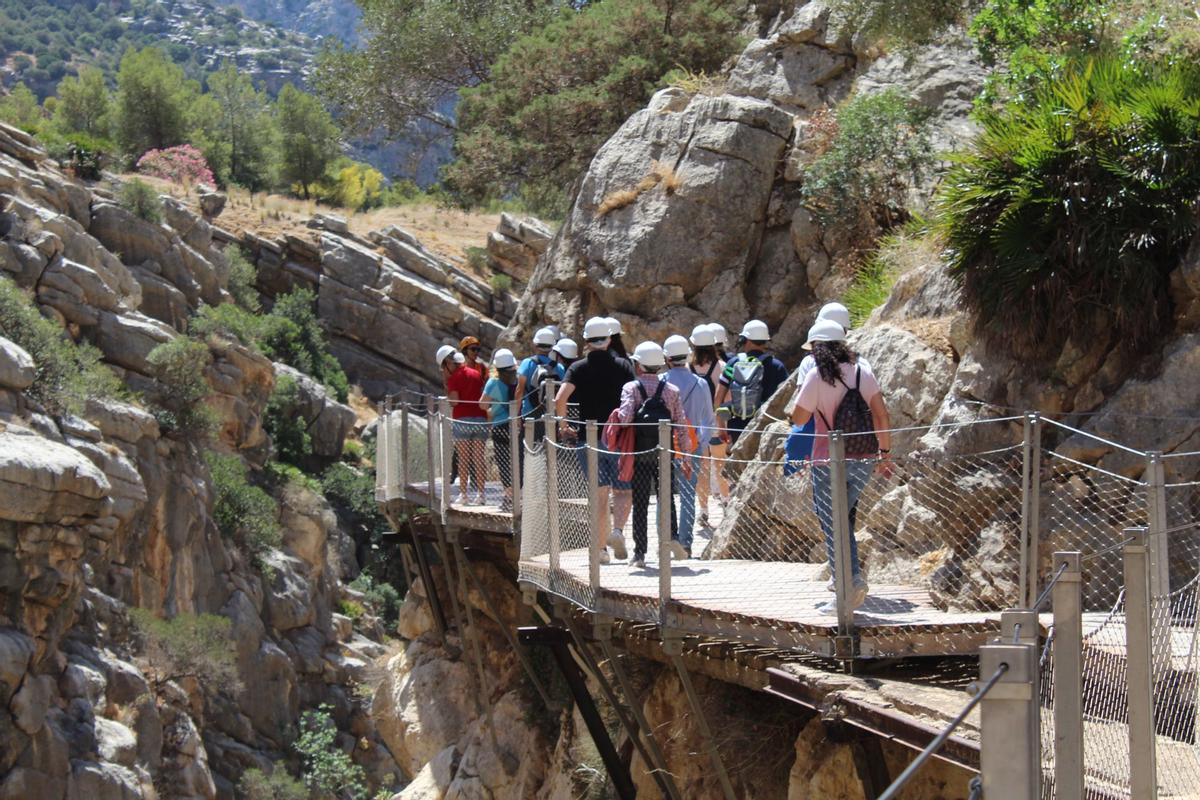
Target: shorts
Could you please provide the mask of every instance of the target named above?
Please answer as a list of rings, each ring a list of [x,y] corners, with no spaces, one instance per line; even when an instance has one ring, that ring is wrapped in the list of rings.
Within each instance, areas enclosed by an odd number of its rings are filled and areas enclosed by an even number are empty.
[[[453,419],[452,426],[452,438],[456,441],[485,441],[490,437],[491,426],[485,418]]]
[[[611,487],[616,490],[631,490],[633,481],[622,481],[618,479],[620,454],[602,449],[597,452],[598,467],[597,482],[599,487]],[[576,451],[582,473],[586,478],[588,473],[587,448],[582,446]]]

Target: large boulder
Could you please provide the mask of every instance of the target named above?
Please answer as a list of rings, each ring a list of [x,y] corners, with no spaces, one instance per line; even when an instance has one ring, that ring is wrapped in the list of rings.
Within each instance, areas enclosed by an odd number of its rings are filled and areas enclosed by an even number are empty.
[[[35,365],[27,351],[8,339],[0,336],[0,389],[6,389],[20,391],[29,387],[33,382],[36,376]]]
[[[325,387],[304,373],[280,362],[275,362],[273,366],[276,382],[285,376],[296,386],[296,402],[294,407],[281,409],[282,414],[296,416],[304,422],[312,439],[313,451],[316,455],[329,458],[340,456],[346,436],[350,433],[356,420],[355,412],[348,406],[337,401]]]
[[[30,431],[11,426],[0,432],[0,518],[25,523],[49,523],[101,516],[109,506],[110,484],[104,474],[79,451],[39,436]]]
[[[711,318],[734,319],[744,317],[775,175],[791,133],[791,115],[764,101],[730,96],[688,98],[676,89],[661,90],[645,109],[634,114],[598,152],[588,170],[566,222],[534,272],[506,340],[524,341],[543,320],[554,320],[568,330],[578,330],[585,318],[599,312],[612,313],[626,326],[628,338],[660,337]],[[794,297],[777,297],[781,317],[795,302]]]

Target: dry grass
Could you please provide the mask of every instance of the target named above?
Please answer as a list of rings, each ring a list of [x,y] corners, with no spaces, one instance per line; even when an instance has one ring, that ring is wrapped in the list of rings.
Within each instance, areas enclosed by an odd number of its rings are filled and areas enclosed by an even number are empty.
[[[722,74],[714,74],[703,71],[695,72],[681,68],[672,72],[669,78],[669,85],[691,95],[716,96],[724,93],[727,86],[727,78]]]
[[[636,202],[641,192],[636,189],[625,189],[612,192],[605,196],[602,201],[597,210],[597,216],[604,216],[616,210],[624,207]]]
[[[441,208],[435,205],[411,205],[377,209],[366,212],[320,205],[315,201],[264,193],[252,194],[238,187],[231,187],[226,193],[228,200],[225,210],[215,224],[235,234],[252,232],[265,238],[278,238],[286,233],[312,239],[314,232],[305,225],[316,212],[346,217],[351,232],[364,237],[370,232],[395,225],[411,233],[432,253],[486,279],[489,273],[472,270],[468,263],[468,248],[485,246],[488,234],[499,225],[499,214],[488,214]],[[137,177],[152,185],[161,193],[170,195],[195,205],[197,195],[193,188],[141,175],[124,177]]]
[[[683,180],[671,165],[655,160],[651,162],[651,175],[656,177],[656,183],[661,183],[665,192],[669,195],[673,195],[683,184]]]

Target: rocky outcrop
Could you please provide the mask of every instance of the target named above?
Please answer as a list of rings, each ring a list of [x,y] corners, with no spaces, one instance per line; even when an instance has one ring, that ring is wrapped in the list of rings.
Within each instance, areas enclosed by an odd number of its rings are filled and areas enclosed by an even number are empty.
[[[506,212],[501,214],[500,224],[497,229],[488,235],[486,246],[489,266],[496,272],[506,274],[522,286],[527,283],[539,258],[548,249],[553,233],[546,224],[533,217],[517,217]]]
[[[393,225],[364,239],[350,232],[345,219],[324,213],[312,219],[313,239],[290,235],[272,241],[247,233],[242,242],[257,265],[257,287],[267,300],[303,287],[317,296],[317,312],[328,329],[332,350],[351,379],[372,399],[403,389],[440,389],[441,378],[431,356],[442,343],[456,343],[465,336],[474,336],[491,349],[511,312],[510,305],[494,295],[491,287],[429,252],[410,235]]]
[[[284,409],[282,413],[297,416],[302,419],[312,439],[314,455],[327,458],[340,457],[346,437],[351,432],[356,421],[356,415],[350,407],[337,401],[322,385],[303,373],[285,364],[277,362],[273,365],[276,383],[282,375],[294,382],[297,388],[297,403],[295,407]]]

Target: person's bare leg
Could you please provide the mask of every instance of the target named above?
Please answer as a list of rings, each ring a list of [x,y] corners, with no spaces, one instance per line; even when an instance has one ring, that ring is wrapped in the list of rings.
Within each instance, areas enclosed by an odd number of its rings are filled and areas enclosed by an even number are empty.
[[[470,455],[469,442],[459,440],[455,442],[455,450],[457,455],[458,465],[458,479],[460,493],[458,502],[465,503],[467,499],[469,491]]]
[[[486,500],[486,450],[484,441],[474,440],[470,442],[471,451],[472,469],[480,503],[483,504]]]
[[[613,531],[619,531],[623,534],[624,527],[630,516],[632,505],[632,491],[629,489],[615,489],[613,493],[612,511],[613,527]]]

